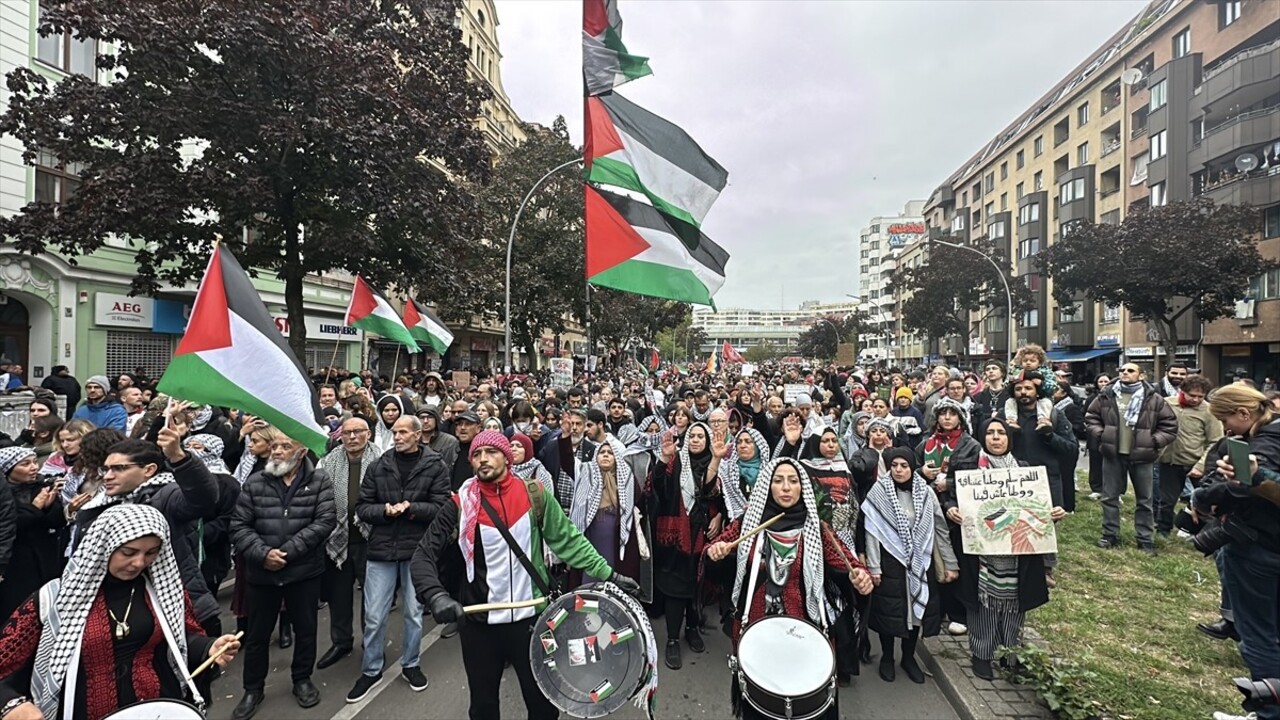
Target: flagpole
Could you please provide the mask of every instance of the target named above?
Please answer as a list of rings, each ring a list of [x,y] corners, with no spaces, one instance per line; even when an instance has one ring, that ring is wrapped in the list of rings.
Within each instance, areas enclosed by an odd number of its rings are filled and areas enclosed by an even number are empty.
[[[341,339],[341,335],[335,340],[335,346],[331,361],[326,371],[325,379],[323,384],[328,384],[332,373],[333,366],[336,361],[340,346]]]
[[[510,231],[506,251],[505,294],[505,308],[504,323],[505,345],[504,374],[510,374],[512,350],[510,317],[511,311],[511,273],[514,238],[522,213],[532,196],[542,184],[553,174],[565,168],[582,163],[583,158],[574,158],[555,167],[545,173],[527,192],[517,210]]]

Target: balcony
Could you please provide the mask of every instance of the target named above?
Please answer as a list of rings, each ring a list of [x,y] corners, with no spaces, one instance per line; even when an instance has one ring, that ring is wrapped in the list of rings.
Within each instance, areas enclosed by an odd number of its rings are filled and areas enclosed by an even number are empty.
[[[1280,95],[1276,95],[1264,105],[1222,120],[1204,130],[1202,136],[1194,141],[1192,146],[1193,150],[1205,145],[1205,159],[1217,158],[1239,147],[1257,144],[1280,136]]]
[[[1119,150],[1122,146],[1121,140],[1118,136],[1110,138],[1104,135],[1104,138],[1100,157],[1105,157]]]
[[[1102,91],[1102,97],[1101,114],[1103,117],[1122,104],[1122,94],[1120,81],[1116,81]]]
[[[1201,83],[1195,90],[1196,95],[1202,96],[1202,102],[1206,104],[1217,103],[1237,89],[1257,83],[1264,83],[1280,75],[1280,37],[1243,50],[1205,67],[1202,73]]]
[[[1217,204],[1247,204],[1261,206],[1273,202],[1276,197],[1280,197],[1280,163],[1246,173],[1240,172],[1231,166],[1216,173],[1212,171],[1197,173],[1192,179],[1194,196],[1206,195]]]

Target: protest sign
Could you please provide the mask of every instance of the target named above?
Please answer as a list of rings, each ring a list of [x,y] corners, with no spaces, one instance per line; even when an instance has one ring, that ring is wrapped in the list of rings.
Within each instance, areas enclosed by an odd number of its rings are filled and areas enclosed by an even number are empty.
[[[571,358],[550,358],[551,374],[551,383],[553,387],[560,387],[567,388],[572,386],[573,382],[574,360]]]
[[[1045,466],[1008,468],[990,468],[955,472],[953,477],[962,523],[963,548],[966,553],[978,555],[1010,555],[1057,553],[1056,533],[1051,514],[1053,505]]]
[[[809,386],[802,383],[789,383],[784,385],[784,401],[788,404],[792,404],[800,394],[807,394],[809,391]]]
[[[756,371],[756,366],[751,363],[744,363],[741,368],[741,376],[745,378],[755,375]]]

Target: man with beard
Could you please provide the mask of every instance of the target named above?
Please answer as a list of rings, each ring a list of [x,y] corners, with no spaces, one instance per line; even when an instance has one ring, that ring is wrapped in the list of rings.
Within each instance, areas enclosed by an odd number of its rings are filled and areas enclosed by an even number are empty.
[[[370,441],[371,433],[368,421],[361,416],[354,416],[342,422],[340,431],[341,445],[333,449],[320,461],[319,466],[333,481],[337,525],[326,543],[326,568],[323,583],[330,611],[330,636],[332,645],[316,664],[318,669],[328,668],[351,653],[353,648],[354,592],[357,581],[364,583],[367,554],[367,528],[355,517],[355,510],[362,479],[380,456]]]
[[[120,391],[119,396],[120,401],[126,412],[126,426],[125,435],[129,437],[140,437],[147,428],[138,426],[144,416],[146,407],[141,389],[131,386]]]
[[[74,412],[72,419],[82,419],[93,423],[96,428],[112,428],[124,433],[127,425],[127,414],[122,405],[107,394],[111,382],[103,375],[90,376],[85,385],[85,403]]]
[[[459,442],[453,435],[440,431],[440,414],[437,407],[426,405],[417,409],[417,415],[422,424],[422,444],[430,448],[440,454],[446,467],[452,469],[455,465],[459,450]]]
[[[1053,506],[1058,507],[1064,505],[1063,496],[1065,492],[1074,492],[1074,485],[1065,485],[1075,480],[1062,477],[1060,459],[1065,455],[1077,455],[1079,451],[1070,423],[1064,414],[1056,409],[1051,410],[1049,418],[1038,417],[1036,406],[1039,388],[1035,381],[1040,379],[1040,374],[1034,371],[1023,371],[1015,380],[1012,389],[1017,408],[1017,427],[1010,427],[1013,457],[1029,466],[1044,465],[1048,476]],[[1045,567],[1046,583],[1053,588],[1052,570],[1056,565],[1056,555],[1046,558]]]
[[[399,582],[403,592],[403,633],[400,663],[402,676],[414,692],[426,691],[429,682],[420,667],[423,610],[413,592],[409,563],[416,547],[437,513],[450,497],[448,472],[439,454],[421,444],[421,422],[416,416],[405,416],[393,423],[394,446],[376,461],[361,483],[356,515],[370,527],[366,580],[363,586],[364,647],[361,675],[346,697],[348,703],[360,702],[381,680],[385,661],[385,642],[392,600]]]
[[[419,599],[439,623],[461,623],[462,656],[470,697],[470,718],[499,718],[499,687],[506,663],[516,671],[529,720],[552,720],[560,714],[539,689],[532,673],[529,644],[538,610],[532,607],[464,615],[464,604],[520,601],[547,596],[549,577],[543,561],[543,543],[571,567],[611,581],[628,593],[640,592],[635,580],[615,573],[537,482],[529,486],[511,472],[513,457],[509,442],[500,432],[489,430],[476,435],[469,449],[475,473],[440,511],[419,544],[412,560],[412,580]],[[439,565],[442,554],[452,547],[464,555],[465,580],[452,586],[442,577]],[[527,561],[508,543],[499,527],[504,527]]]
[[[1165,376],[1160,384],[1159,389],[1161,396],[1168,398],[1172,397],[1176,398],[1183,382],[1189,375],[1188,367],[1184,362],[1178,361],[1170,363]]]
[[[608,416],[605,422],[606,430],[626,446],[630,445],[639,439],[639,430],[627,414],[627,401],[619,397],[609,400],[608,405]]]
[[[709,393],[704,389],[700,388],[693,393],[693,407],[690,409],[696,421],[703,422],[707,421],[712,410]]]
[[[586,419],[584,435],[586,439],[598,446],[605,441],[607,417],[603,411],[592,407],[586,414]]]
[[[474,437],[481,431],[481,421],[478,415],[473,411],[465,409],[455,413],[453,420],[453,428],[458,447],[455,459],[450,468],[450,479],[451,491],[455,491],[471,474],[469,458],[469,446]]]
[[[249,624],[244,643],[245,663],[243,673],[244,696],[232,712],[232,720],[247,720],[256,713],[263,699],[269,664],[269,641],[283,602],[295,635],[291,672],[292,691],[300,707],[311,708],[320,703],[320,693],[311,680],[316,655],[317,613],[325,562],[325,543],[337,525],[333,485],[325,471],[314,467],[307,457],[307,447],[283,435],[271,444],[270,456],[263,471],[254,474],[245,482],[231,521],[232,540],[245,561],[248,586]]]

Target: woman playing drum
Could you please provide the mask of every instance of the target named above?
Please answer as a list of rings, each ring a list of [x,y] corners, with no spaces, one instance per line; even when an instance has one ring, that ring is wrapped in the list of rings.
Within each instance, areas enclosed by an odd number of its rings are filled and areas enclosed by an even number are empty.
[[[824,593],[825,573],[845,573],[851,565],[853,572],[850,581],[860,594],[871,592],[872,582],[859,560],[821,527],[813,486],[802,466],[792,458],[779,458],[761,468],[760,479],[769,478],[768,492],[753,492],[745,515],[731,524],[719,540],[708,547],[707,554],[714,561],[722,560],[732,552],[730,546],[733,541],[750,533],[764,522],[781,515],[781,519],[737,547],[738,565],[733,597],[739,615],[734,627],[735,649],[753,620],[779,615],[805,620],[820,629],[828,628],[834,616]],[[735,675],[733,692],[735,709],[742,718],[765,717],[749,703],[741,703],[742,690]],[[783,657],[776,657],[773,671],[790,666]],[[833,703],[822,717],[837,717],[838,713]],[[826,677],[818,680],[830,683],[833,666]]]
[[[0,713],[8,720],[99,720],[130,704],[160,698],[199,700],[187,693],[190,683],[188,671],[215,654],[220,667],[229,663],[240,646],[234,635],[206,638],[195,616],[170,546],[168,523],[159,511],[147,505],[131,504],[109,508],[89,529],[59,580],[51,581],[14,612],[0,635]]]

